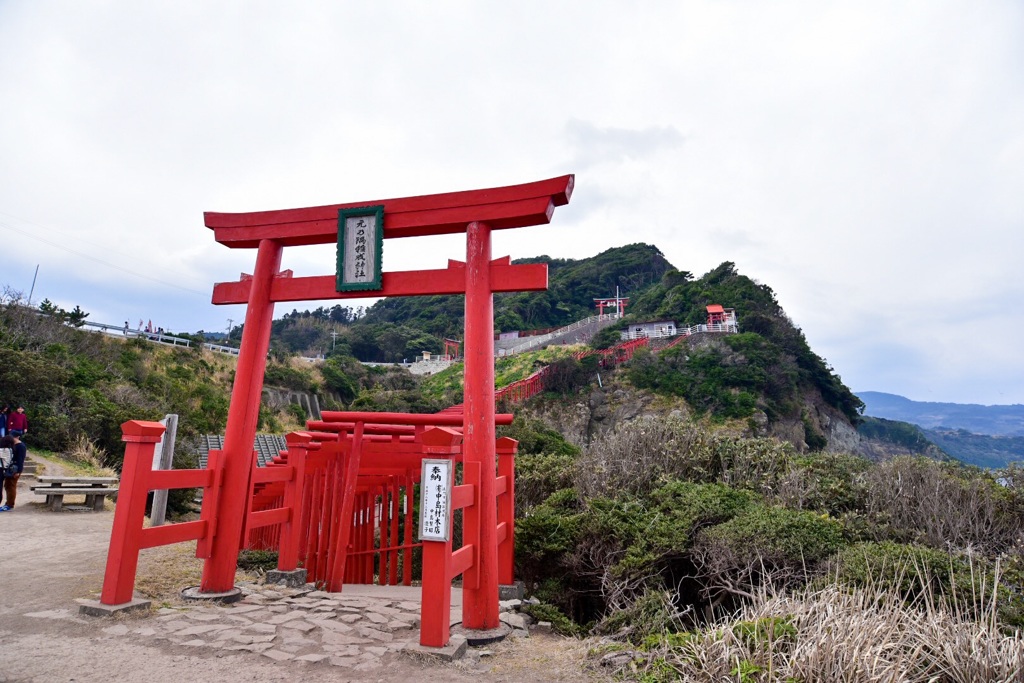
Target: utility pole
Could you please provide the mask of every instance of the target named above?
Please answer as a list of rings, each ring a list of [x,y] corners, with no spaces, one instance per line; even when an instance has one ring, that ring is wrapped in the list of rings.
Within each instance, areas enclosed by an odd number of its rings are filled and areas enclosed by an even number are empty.
[[[333,330],[331,333],[332,339],[332,351],[335,350],[336,345],[336,341],[338,334],[337,330]]]
[[[28,299],[28,305],[31,306],[31,302],[34,291],[38,274],[39,264],[37,264],[33,278]]]
[[[230,341],[230,335],[233,328],[233,319],[227,319],[227,332],[226,341]]]

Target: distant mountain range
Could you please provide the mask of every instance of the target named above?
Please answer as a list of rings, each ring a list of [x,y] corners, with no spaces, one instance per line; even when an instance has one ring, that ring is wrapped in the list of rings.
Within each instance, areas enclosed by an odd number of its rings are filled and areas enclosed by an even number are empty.
[[[1024,404],[986,406],[982,405],[914,401],[901,396],[886,393],[866,391],[856,393],[865,405],[864,415],[911,423],[926,429],[946,428],[952,430],[965,430],[974,434],[997,436],[1024,436]]]
[[[872,418],[880,418],[885,425],[869,424],[860,430],[864,436],[877,437],[875,431],[892,432],[896,427],[890,421],[907,423],[921,427],[921,435],[944,452],[960,461],[982,467],[997,468],[1006,466],[1010,462],[1024,462],[1024,404],[986,406],[980,405],[914,401],[901,396],[878,392],[860,392],[856,394],[865,404],[864,414]],[[883,437],[892,442],[892,433]]]

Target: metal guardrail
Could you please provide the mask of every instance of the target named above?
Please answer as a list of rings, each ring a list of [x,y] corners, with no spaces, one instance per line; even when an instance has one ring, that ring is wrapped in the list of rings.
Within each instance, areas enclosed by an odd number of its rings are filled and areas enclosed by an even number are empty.
[[[182,347],[192,347],[194,343],[192,340],[174,336],[166,333],[152,332],[136,329],[131,329],[125,326],[119,326],[89,321],[84,321],[76,327],[83,328],[87,331],[128,338],[141,338],[149,341],[166,345]],[[203,342],[201,347],[213,351],[237,356],[239,352],[238,348]]]
[[[516,345],[503,350],[503,352],[499,352],[498,356],[506,356],[524,352],[542,345],[555,338],[564,335],[581,328],[601,321],[617,319],[619,316],[616,314],[601,314],[603,315],[592,316],[582,320],[575,322],[546,334],[530,337],[521,344]]]
[[[236,356],[239,355],[239,348],[208,343],[203,343],[203,348],[218,352]]]

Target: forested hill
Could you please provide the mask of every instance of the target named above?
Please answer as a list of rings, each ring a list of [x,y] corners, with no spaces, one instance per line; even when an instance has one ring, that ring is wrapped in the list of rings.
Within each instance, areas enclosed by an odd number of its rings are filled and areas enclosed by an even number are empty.
[[[656,354],[643,354],[625,369],[633,386],[660,394],[683,397],[696,412],[718,419],[749,420],[754,433],[774,435],[814,451],[843,439],[857,440],[852,424],[859,422],[862,403],[842,382],[839,376],[810,348],[802,332],[788,318],[769,287],[738,273],[733,263],[726,262],[700,277],[675,269],[654,245],[637,244],[611,249],[586,259],[554,259],[544,256],[519,261],[549,264],[549,290],[495,296],[495,328],[500,331],[544,329],[563,325],[595,314],[593,299],[614,296],[616,288],[629,302],[623,324],[604,329],[592,344],[606,347],[618,342],[620,328],[633,321],[674,320],[681,327],[705,322],[707,304],[718,304],[735,309],[741,333],[727,336],[707,336]],[[366,362],[394,362],[412,358],[424,351],[441,352],[444,338],[462,338],[464,301],[462,295],[384,299],[362,313],[341,306],[302,313],[296,311],[275,322],[274,343],[291,352],[347,356]]]
[[[812,445],[821,441],[811,435],[819,430],[818,420],[809,414],[808,391],[820,394],[820,402],[839,411],[854,425],[859,421],[863,404],[825,361],[811,350],[801,330],[788,318],[770,288],[738,273],[733,263],[726,262],[696,280],[690,272],[674,270],[667,272],[658,284],[647,289],[630,304],[628,320],[673,320],[680,326],[697,324],[706,321],[706,305],[718,304],[735,309],[740,332],[678,358],[672,354],[660,354],[658,361],[642,375],[636,373],[633,381],[681,394],[690,402],[721,404],[716,407],[730,416],[743,417],[750,413],[749,407],[755,405],[773,422],[781,418],[803,418]]]
[[[596,313],[594,299],[615,296],[617,286],[623,296],[636,296],[657,283],[673,267],[657,248],[651,245],[639,243],[607,250],[593,257],[581,259],[556,259],[546,256],[515,260],[514,263],[547,263],[549,272],[548,291],[501,294],[495,296],[495,331],[532,330],[566,325]],[[463,296],[429,296],[385,299],[372,306],[360,322],[364,324],[397,323],[415,326],[437,336],[462,337]]]
[[[424,351],[440,353],[444,338],[461,339],[463,334],[464,296],[447,295],[382,299],[367,309],[354,309],[340,305],[308,311],[294,310],[274,322],[273,342],[282,352],[314,355],[334,350],[366,362],[396,362],[412,358]],[[495,295],[495,331],[525,331],[562,326],[596,314],[593,298],[614,297],[618,286],[621,296],[636,297],[657,283],[673,267],[655,246],[640,243],[610,249],[592,257],[580,259],[558,259],[542,256],[519,260],[514,263],[547,263],[549,268],[549,287],[547,291]],[[232,332],[232,340],[240,339],[239,327]]]

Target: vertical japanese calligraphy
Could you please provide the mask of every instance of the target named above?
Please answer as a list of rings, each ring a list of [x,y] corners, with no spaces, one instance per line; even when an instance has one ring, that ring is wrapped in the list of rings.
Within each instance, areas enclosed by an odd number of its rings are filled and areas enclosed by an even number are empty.
[[[339,209],[338,230],[338,254],[336,291],[381,289],[381,261],[383,238],[383,219],[384,207],[382,205],[350,209]]]
[[[451,502],[453,479],[452,461],[448,460],[423,460],[421,474],[420,507],[420,540],[431,541],[446,541],[450,540]]]

